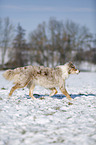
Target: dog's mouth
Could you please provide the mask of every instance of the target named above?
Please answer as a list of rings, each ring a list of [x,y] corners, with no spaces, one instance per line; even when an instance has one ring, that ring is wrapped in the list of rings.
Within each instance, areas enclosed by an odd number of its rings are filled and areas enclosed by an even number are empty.
[[[77,69],[73,68],[69,71],[69,74],[79,74],[81,72]]]

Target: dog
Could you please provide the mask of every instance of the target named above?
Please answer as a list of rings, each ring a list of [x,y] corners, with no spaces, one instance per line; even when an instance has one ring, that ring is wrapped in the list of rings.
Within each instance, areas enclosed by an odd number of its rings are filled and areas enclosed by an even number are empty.
[[[15,84],[11,89],[8,98],[10,98],[10,97],[16,89],[23,88],[28,85],[29,87],[29,95],[31,98],[36,99],[33,95],[33,91],[36,85],[39,85],[49,89],[52,90],[50,96],[57,94],[56,86],[57,87],[59,87],[62,93],[70,100],[72,99],[65,88],[65,81],[69,76],[71,74],[78,74],[80,71],[76,69],[72,62],[68,62],[63,65],[58,66],[54,68],[52,68],[41,66],[31,66],[19,67],[13,70],[10,69],[4,72],[3,75],[6,79],[10,81],[13,80],[14,85]]]

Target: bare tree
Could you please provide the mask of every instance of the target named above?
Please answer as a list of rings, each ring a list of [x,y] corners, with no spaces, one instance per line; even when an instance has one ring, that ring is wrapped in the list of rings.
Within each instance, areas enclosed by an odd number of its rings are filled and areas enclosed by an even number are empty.
[[[47,39],[46,34],[45,25],[46,25],[44,21],[43,23],[38,25],[37,29],[30,33],[29,36],[29,43],[31,44],[32,52],[32,57],[31,55],[32,60],[31,61],[35,59],[37,62],[38,63],[42,65],[44,65],[44,62],[46,62],[45,58],[46,58],[45,54],[46,54],[45,50],[46,52],[46,43]]]
[[[42,24],[38,25],[37,29],[34,31],[30,33],[30,41],[33,57],[31,57],[32,59],[32,61],[34,61],[40,64],[44,65],[46,61],[47,65],[47,67],[50,63],[53,67],[58,64],[64,64],[66,61],[73,60],[71,61],[75,60],[75,61],[79,60],[79,61],[84,59],[82,54],[86,50],[91,48],[91,44],[89,40],[90,39],[92,38],[92,34],[90,32],[87,28],[83,26],[83,27],[71,21],[66,21],[64,24],[62,21],[58,21],[54,18],[50,18],[49,22],[46,28],[44,24]],[[35,55],[35,59],[33,59],[34,57]],[[44,32],[48,31],[47,32],[47,33]],[[77,52],[78,54],[75,53]],[[82,56],[80,56],[81,54]],[[74,57],[75,56],[77,57]]]
[[[0,48],[2,45],[2,38],[3,40],[2,36],[3,32],[2,22],[3,22],[1,18],[0,19]]]
[[[79,60],[79,61],[83,59],[82,56],[80,56],[82,53],[82,51],[85,51],[91,48],[91,43],[89,41],[90,38],[92,38],[92,34],[88,31],[90,30],[84,26],[80,26],[80,25],[68,20],[64,25],[64,30],[67,36],[67,44],[65,54],[66,52],[67,58],[68,60],[72,60],[74,59],[72,55],[72,51],[75,51],[73,50],[77,51],[78,54],[76,54],[75,61]]]
[[[75,23],[71,21],[67,21],[65,24],[65,30],[68,35],[70,35],[72,44],[72,47],[76,47],[74,48],[78,47],[78,49],[81,47],[85,47],[86,50],[86,46],[89,47],[88,43],[85,42],[88,42],[88,39],[92,38],[92,34],[90,33],[88,28],[84,26],[80,26],[80,25]]]
[[[53,67],[55,62],[56,64],[56,60],[58,64],[58,60],[59,56],[58,56],[60,52],[60,56],[61,55],[64,42],[62,42],[63,32],[63,25],[62,21],[59,21],[54,18],[50,18],[48,27],[49,33],[49,42],[51,46],[51,51],[52,61],[52,65]]]
[[[1,30],[0,37],[0,45],[2,49],[2,68],[4,66],[5,56],[6,52],[12,41],[12,36],[14,28],[8,17],[4,19],[4,22],[1,18],[0,23],[0,30],[1,28],[0,32]]]

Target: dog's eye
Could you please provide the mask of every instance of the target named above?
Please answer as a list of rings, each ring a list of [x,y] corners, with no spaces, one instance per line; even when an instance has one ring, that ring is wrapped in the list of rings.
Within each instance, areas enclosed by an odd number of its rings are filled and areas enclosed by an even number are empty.
[[[71,68],[75,68],[72,64]]]

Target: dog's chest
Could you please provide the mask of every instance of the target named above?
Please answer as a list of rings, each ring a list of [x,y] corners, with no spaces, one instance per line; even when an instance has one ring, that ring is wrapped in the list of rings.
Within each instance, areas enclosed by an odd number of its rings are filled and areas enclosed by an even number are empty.
[[[69,74],[68,76],[68,73],[62,72],[62,77],[64,80],[68,78]]]
[[[67,79],[69,76],[67,68],[61,67],[60,67],[62,74],[62,76],[63,80]]]

